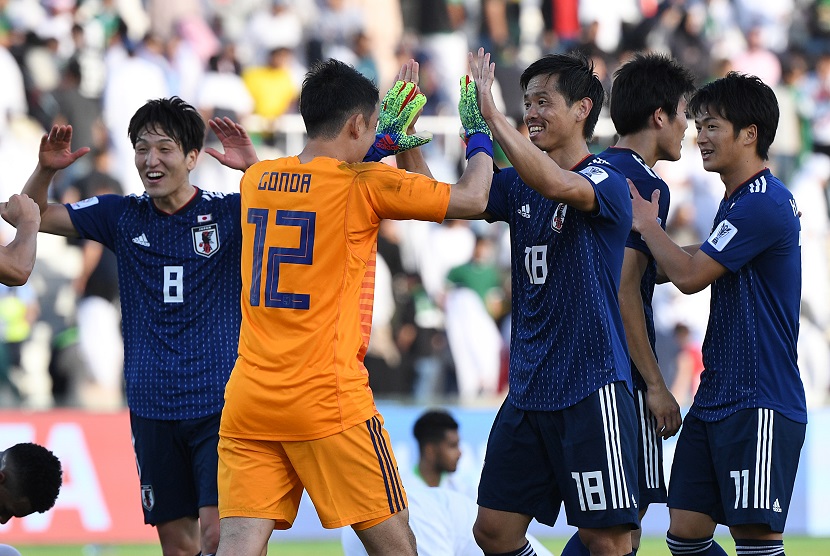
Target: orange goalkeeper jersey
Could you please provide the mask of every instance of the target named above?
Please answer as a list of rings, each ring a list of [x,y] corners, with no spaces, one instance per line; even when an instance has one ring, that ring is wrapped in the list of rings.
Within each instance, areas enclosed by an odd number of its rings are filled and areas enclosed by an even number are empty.
[[[376,411],[363,360],[369,341],[373,305],[377,234],[381,219],[415,219],[441,222],[447,211],[451,185],[378,163],[349,164],[322,156],[302,165],[296,156],[259,162],[248,169],[241,181],[243,245],[242,252],[242,321],[237,361],[227,385],[220,431],[225,436],[264,440],[312,440],[333,434],[370,419]]]

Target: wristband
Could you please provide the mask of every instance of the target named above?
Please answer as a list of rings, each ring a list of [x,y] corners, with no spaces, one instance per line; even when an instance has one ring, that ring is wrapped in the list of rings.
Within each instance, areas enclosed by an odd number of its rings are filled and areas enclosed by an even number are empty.
[[[480,132],[482,133],[475,133],[468,138],[466,148],[466,154],[465,158],[468,160],[475,154],[482,152],[486,153],[489,157],[494,158],[493,149],[493,141],[486,133]]]

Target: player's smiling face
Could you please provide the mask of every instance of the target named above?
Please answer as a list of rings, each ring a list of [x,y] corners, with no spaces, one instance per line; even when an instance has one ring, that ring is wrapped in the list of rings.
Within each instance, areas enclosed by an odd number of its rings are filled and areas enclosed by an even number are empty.
[[[733,125],[714,110],[705,110],[701,113],[695,115],[695,125],[698,133],[697,142],[702,158],[704,169],[710,172],[724,173],[735,162],[740,160],[742,156],[739,147],[739,137],[735,136]]]
[[[530,141],[540,149],[546,151],[553,150],[557,145],[566,140],[575,132],[581,134],[581,130],[575,130],[576,125],[575,111],[577,104],[569,106],[566,100],[556,88],[557,76],[544,74],[531,77],[524,95],[524,121],[527,128]]]
[[[135,145],[135,163],[145,189],[152,198],[162,201],[166,199],[172,200],[182,196],[188,199],[192,196],[192,187],[189,182],[189,173],[195,166],[198,154],[195,150],[185,154],[178,143],[159,129],[147,127],[141,132]],[[163,205],[158,207],[167,210]]]

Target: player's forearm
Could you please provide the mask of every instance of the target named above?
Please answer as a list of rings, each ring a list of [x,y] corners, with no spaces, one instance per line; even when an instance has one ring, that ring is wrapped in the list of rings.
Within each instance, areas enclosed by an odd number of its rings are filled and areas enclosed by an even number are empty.
[[[36,241],[39,223],[34,221],[23,221],[18,224],[16,236],[6,247],[6,254],[3,274],[4,278],[3,283],[10,286],[19,286],[26,282],[32,271],[36,257]]]
[[[676,244],[671,239],[656,221],[640,230],[640,234],[646,242],[662,273],[682,292],[686,294],[696,293],[706,287],[709,283],[701,284],[697,283],[693,266],[692,255]]]
[[[637,284],[637,291],[627,292],[621,288],[619,296],[621,313],[630,357],[646,383],[649,389],[666,387],[656,358],[652,350],[647,333],[645,317],[643,311],[642,298]]]
[[[524,183],[545,197],[555,201],[564,202],[578,210],[587,211],[595,209],[596,199],[592,188],[586,186],[586,179],[560,167],[547,154],[536,147],[508,121],[506,117],[497,112],[486,119],[493,133],[493,136]]]
[[[46,211],[48,204],[48,189],[51,182],[56,173],[56,170],[47,169],[38,164],[26,183],[23,188],[22,193],[27,195],[38,204],[42,215]]]
[[[407,150],[396,155],[396,161],[399,168],[404,169],[410,172],[416,173],[433,178],[433,177],[420,148],[416,148]]]
[[[475,154],[468,160],[467,167],[458,182],[452,186],[450,201],[446,215],[447,219],[467,219],[480,218],[486,210],[493,173],[492,158],[483,151]]]

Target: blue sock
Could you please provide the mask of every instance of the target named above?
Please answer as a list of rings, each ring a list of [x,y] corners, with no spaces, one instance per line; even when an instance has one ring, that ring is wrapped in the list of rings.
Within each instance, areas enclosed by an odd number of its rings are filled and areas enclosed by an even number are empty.
[[[700,539],[685,539],[677,537],[668,532],[666,541],[670,551],[673,556],[728,556],[721,546],[711,537]]]
[[[563,550],[560,556],[590,556],[590,553],[588,549],[581,540],[577,532],[568,541]]]
[[[759,540],[735,539],[736,550],[737,556],[785,556],[783,540]]]
[[[528,541],[524,546],[518,550],[505,553],[485,553],[485,556],[538,556]]]

